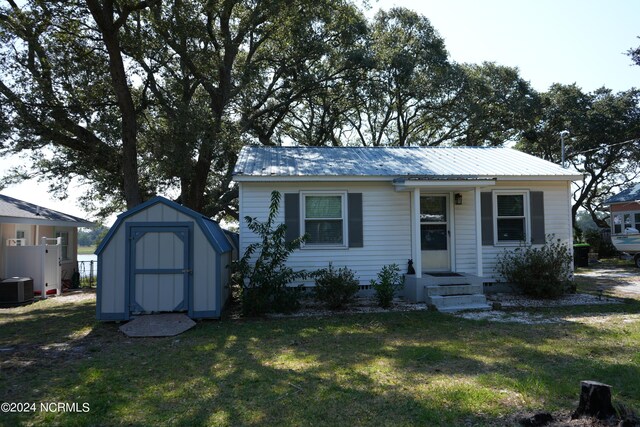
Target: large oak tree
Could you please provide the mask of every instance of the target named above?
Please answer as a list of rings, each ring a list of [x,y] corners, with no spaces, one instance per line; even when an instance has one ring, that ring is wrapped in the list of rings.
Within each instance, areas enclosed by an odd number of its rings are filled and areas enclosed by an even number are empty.
[[[517,147],[523,150],[556,163],[561,163],[561,153],[560,132],[568,130],[566,157],[568,167],[584,175],[584,182],[579,182],[573,194],[574,202],[572,208],[574,225],[579,209],[585,209],[599,226],[603,227],[607,226],[602,214],[604,210],[603,202],[630,182],[637,178],[640,172],[640,92],[636,89],[615,93],[608,89],[602,88],[590,93],[585,93],[575,85],[565,85],[555,84],[542,96],[543,108],[535,126],[528,131]]]

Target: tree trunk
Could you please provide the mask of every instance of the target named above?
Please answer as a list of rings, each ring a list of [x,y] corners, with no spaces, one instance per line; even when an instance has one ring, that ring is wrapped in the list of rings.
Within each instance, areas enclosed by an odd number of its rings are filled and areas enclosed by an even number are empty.
[[[574,419],[586,416],[596,417],[602,420],[611,418],[616,416],[616,412],[611,402],[611,386],[595,381],[581,381],[581,388],[580,399],[578,407],[573,413],[571,418]]]
[[[122,150],[121,166],[123,177],[123,190],[128,210],[143,202],[139,184],[137,158],[137,121],[135,108],[128,83],[118,37],[119,28],[113,20],[114,16],[113,3],[107,0],[102,6],[97,0],[87,0],[86,2],[102,35],[103,40],[109,56],[109,70],[111,75],[112,85],[118,104],[121,115],[121,122]]]

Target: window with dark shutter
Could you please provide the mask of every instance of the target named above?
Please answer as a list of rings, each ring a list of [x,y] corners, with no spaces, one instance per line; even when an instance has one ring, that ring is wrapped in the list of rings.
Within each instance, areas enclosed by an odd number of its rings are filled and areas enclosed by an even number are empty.
[[[544,201],[543,192],[539,191],[531,191],[529,194],[530,200],[531,222],[531,244],[544,244],[546,239],[545,229],[544,208]]]
[[[285,238],[288,242],[304,234],[308,235],[305,247],[343,247],[348,244],[350,248],[363,247],[364,240],[363,229],[363,212],[362,193],[328,192],[317,191],[319,192],[285,193],[285,224],[287,228]]]
[[[285,219],[284,223],[286,224],[285,241],[290,242],[301,236],[300,229],[300,197],[299,193],[284,193],[284,198],[285,206],[284,204]]]
[[[348,193],[348,243],[350,248],[360,248],[364,246],[363,225],[363,208],[362,193]]]
[[[494,244],[493,225],[493,209],[492,192],[481,192],[481,223],[482,245],[487,246],[491,246]]]

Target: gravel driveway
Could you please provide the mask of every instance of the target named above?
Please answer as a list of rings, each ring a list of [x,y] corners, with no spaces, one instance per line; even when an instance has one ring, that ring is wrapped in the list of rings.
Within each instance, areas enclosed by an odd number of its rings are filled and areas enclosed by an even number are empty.
[[[627,266],[625,265],[621,266],[608,264],[604,264],[579,269],[575,274],[575,280],[587,290],[596,290],[601,287],[605,294],[618,297],[632,298],[640,300],[640,269],[631,265]]]

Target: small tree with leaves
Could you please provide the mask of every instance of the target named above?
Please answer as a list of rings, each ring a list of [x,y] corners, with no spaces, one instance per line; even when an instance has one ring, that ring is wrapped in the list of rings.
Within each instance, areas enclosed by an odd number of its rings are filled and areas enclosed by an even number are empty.
[[[375,297],[380,307],[385,308],[390,308],[396,292],[403,288],[404,284],[402,275],[400,273],[400,267],[396,264],[384,265],[377,276],[378,280],[371,280],[371,285],[375,292]]]
[[[260,240],[249,245],[241,259],[235,263],[235,271],[241,276],[242,290],[241,300],[243,315],[256,316],[272,311],[281,312],[288,312],[295,311],[299,306],[298,297],[300,293],[300,287],[291,287],[287,285],[298,279],[304,279],[308,274],[304,271],[295,271],[286,265],[286,261],[291,253],[300,247],[305,240],[305,235],[289,242],[285,240],[286,224],[274,225],[278,214],[281,195],[275,190],[271,194],[271,200],[267,220],[262,222],[255,218],[249,216],[245,217],[248,229],[259,236]]]

